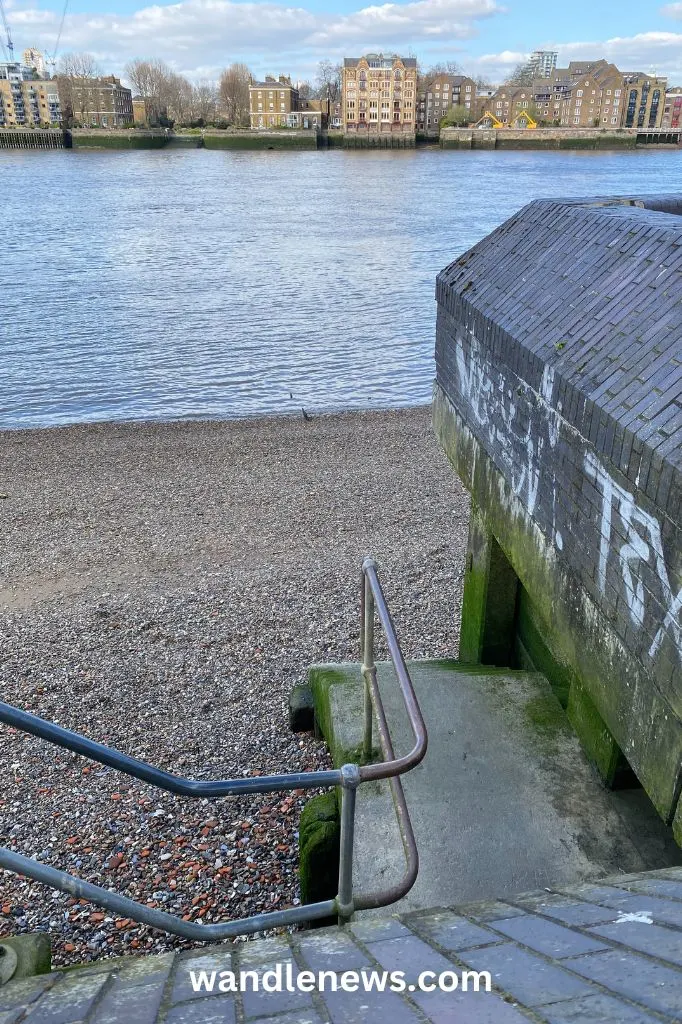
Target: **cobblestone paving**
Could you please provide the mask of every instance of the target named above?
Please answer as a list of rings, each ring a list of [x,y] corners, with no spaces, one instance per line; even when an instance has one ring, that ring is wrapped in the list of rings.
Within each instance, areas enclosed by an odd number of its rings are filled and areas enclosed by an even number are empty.
[[[617,876],[591,884],[522,895],[506,901],[471,904],[454,909],[437,908],[389,918],[361,919],[344,929],[328,928],[265,940],[217,946],[145,958],[120,959],[22,981],[11,982],[0,989],[0,1024],[91,1024],[245,1024],[357,1024],[373,1021],[395,1024],[513,1024],[517,1022],[645,1024],[682,1020],[682,867],[654,872]],[[299,991],[295,980],[302,971],[346,972],[364,970],[404,971],[407,992],[333,991],[328,979],[324,991]],[[289,964],[290,991],[198,994],[193,991],[189,972],[254,971],[260,976],[280,962],[285,980]],[[422,971],[461,973],[465,969],[491,972],[493,991],[423,991],[415,984]]]

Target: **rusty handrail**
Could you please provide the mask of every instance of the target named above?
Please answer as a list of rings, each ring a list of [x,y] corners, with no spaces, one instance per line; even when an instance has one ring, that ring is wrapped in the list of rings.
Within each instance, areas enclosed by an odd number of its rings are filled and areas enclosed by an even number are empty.
[[[173,794],[196,798],[339,786],[342,792],[339,888],[335,899],[283,909],[238,920],[207,925],[183,920],[0,846],[0,867],[99,905],[120,916],[131,918],[161,930],[197,941],[213,941],[323,918],[337,913],[341,921],[348,920],[354,911],[389,905],[409,891],[418,875],[418,854],[400,777],[420,762],[426,753],[427,737],[424,722],[381,587],[373,558],[363,561],[363,674],[365,681],[365,747],[368,754],[372,744],[372,714],[376,714],[379,739],[385,761],[374,764],[347,764],[338,769],[221,780],[192,780],[165,771],[4,702],[0,702],[0,722],[67,749]],[[375,894],[354,896],[352,880],[356,788],[365,781],[389,778],[407,864],[404,876],[398,884]],[[396,759],[376,679],[373,655],[373,633],[375,610],[382,625],[415,740],[411,752]]]

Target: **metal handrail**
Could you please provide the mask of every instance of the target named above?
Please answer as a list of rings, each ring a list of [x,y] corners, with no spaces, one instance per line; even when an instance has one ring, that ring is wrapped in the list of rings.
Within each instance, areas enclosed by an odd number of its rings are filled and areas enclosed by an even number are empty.
[[[417,879],[418,852],[400,778],[423,759],[428,744],[425,726],[378,576],[376,562],[368,557],[362,565],[362,672],[365,685],[363,761],[371,760],[373,715],[376,719],[383,762],[345,765],[338,769],[210,781],[188,779],[165,771],[4,702],[0,702],[0,721],[162,789],[186,797],[215,798],[230,795],[340,786],[342,795],[339,878],[338,895],[333,899],[217,924],[198,924],[135,901],[0,846],[0,867],[104,907],[119,916],[130,918],[157,929],[198,941],[214,941],[336,915],[346,922],[355,911],[389,905],[407,893]],[[406,860],[406,870],[400,882],[376,893],[359,895],[353,893],[353,854],[357,787],[364,781],[389,779]],[[414,746],[409,753],[396,759],[377,682],[374,655],[374,613],[382,625],[414,737]]]

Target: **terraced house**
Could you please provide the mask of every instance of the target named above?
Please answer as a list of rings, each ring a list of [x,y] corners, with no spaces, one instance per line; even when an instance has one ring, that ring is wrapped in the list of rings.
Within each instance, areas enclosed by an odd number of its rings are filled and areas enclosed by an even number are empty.
[[[345,58],[342,73],[342,105],[343,129],[347,134],[360,133],[371,135],[390,134],[405,134],[414,137],[416,130],[417,76],[416,59],[380,53],[367,55],[357,58]]]
[[[0,63],[0,127],[33,127],[61,123],[61,112],[57,85],[54,80],[41,78],[34,68],[15,62]]]

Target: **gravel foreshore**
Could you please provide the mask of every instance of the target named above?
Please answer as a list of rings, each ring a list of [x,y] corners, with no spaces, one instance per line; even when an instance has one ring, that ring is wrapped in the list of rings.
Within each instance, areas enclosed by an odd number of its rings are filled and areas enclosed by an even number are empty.
[[[254,420],[92,425],[0,433],[0,646],[1,698],[173,772],[200,779],[306,770],[328,766],[326,748],[310,735],[292,735],[287,724],[287,696],[311,663],[359,658],[359,568],[365,553],[376,555],[404,653],[410,657],[443,657],[457,654],[457,626],[469,501],[433,437],[428,407],[397,411]],[[0,844],[195,921],[215,922],[291,905],[297,900],[297,818],[308,794],[273,794],[208,802],[179,799],[0,724]],[[134,951],[159,951],[188,944],[0,871],[0,935],[44,928],[53,938],[53,962],[63,964]]]

